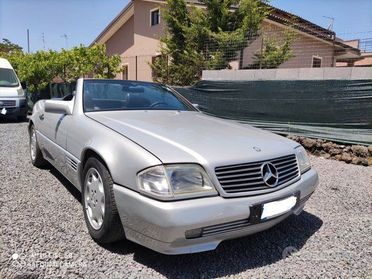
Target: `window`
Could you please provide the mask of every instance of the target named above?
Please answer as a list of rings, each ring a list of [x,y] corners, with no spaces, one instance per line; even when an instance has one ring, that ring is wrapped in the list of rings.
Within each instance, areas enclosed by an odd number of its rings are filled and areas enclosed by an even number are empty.
[[[19,85],[18,80],[15,73],[13,69],[4,68],[0,68],[0,87],[16,87]]]
[[[312,59],[312,68],[321,68],[322,62],[322,57],[317,56],[313,56]]]
[[[159,84],[142,82],[115,80],[85,80],[83,86],[83,96],[84,112],[101,111],[128,110],[169,110],[194,111],[195,109],[176,92],[168,87]]]
[[[159,24],[160,22],[160,11],[159,9],[155,9],[150,12],[151,22],[151,26],[154,26]]]
[[[122,80],[128,80],[128,64],[126,64],[122,66]]]

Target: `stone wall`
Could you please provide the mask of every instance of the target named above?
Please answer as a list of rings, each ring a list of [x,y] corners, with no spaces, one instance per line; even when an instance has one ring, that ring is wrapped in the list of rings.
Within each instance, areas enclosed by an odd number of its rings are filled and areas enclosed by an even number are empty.
[[[372,166],[372,146],[354,145],[350,145],[338,144],[333,142],[320,139],[314,139],[297,136],[289,136],[287,137],[298,142],[304,146],[308,151],[315,155],[320,156],[327,159],[333,159],[353,164],[367,166]]]

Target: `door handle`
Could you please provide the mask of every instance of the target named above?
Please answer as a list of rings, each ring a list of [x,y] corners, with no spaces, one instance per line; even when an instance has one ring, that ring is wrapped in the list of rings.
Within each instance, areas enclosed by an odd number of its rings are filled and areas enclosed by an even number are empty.
[[[44,114],[40,114],[42,115],[39,115],[39,119],[42,120],[44,120]]]

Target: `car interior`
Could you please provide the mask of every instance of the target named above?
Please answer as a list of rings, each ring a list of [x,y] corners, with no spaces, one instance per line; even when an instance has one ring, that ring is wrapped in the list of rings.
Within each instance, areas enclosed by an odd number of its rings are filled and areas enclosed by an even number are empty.
[[[84,107],[85,111],[116,110],[144,110],[142,109],[150,110],[154,109],[163,110],[188,110],[188,107],[184,104],[171,92],[157,85],[125,84],[126,83],[121,84],[99,83],[89,82],[84,87]]]

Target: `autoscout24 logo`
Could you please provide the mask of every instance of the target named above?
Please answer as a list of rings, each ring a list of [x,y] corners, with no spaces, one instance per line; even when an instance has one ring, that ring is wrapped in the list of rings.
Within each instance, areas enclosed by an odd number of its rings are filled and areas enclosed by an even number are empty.
[[[34,250],[26,250],[19,245],[19,230],[13,234],[12,240],[11,238],[9,248],[10,255],[8,254],[11,266],[16,269],[28,269],[32,270],[53,268],[58,269],[63,269],[80,267],[87,267],[87,262],[76,258],[74,253],[68,252],[64,253],[41,250],[40,251]]]

